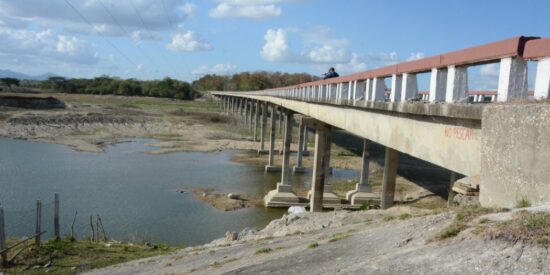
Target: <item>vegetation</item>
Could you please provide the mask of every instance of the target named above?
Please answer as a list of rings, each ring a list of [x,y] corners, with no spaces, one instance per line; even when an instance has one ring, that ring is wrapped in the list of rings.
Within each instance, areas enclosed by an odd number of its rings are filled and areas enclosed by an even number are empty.
[[[333,238],[332,238],[327,242],[331,243],[329,242],[334,242],[342,240],[350,237],[351,235],[348,233],[338,233],[340,234],[335,234],[334,233]]]
[[[316,248],[320,245],[316,242],[310,244],[309,243],[308,248],[312,249],[315,248]]]
[[[272,252],[272,249],[270,248],[263,248],[258,250],[254,253],[257,255],[258,254],[264,254]]]
[[[532,243],[546,247],[550,247],[550,213],[540,212],[542,213],[530,213],[525,211],[514,213],[512,220],[504,222],[498,223],[495,226],[486,228],[484,235],[492,239],[497,239],[512,242],[514,243],[518,241],[531,244]]]
[[[531,206],[531,202],[526,198],[523,198],[517,202],[516,208],[524,208],[529,207]]]
[[[18,86],[20,85],[20,80],[15,78],[6,77],[4,78],[0,78],[0,82],[9,87]]]
[[[455,217],[452,223],[448,227],[444,229],[437,235],[436,239],[444,239],[456,236],[462,231],[468,227],[468,223],[480,216],[485,214],[498,212],[502,212],[504,210],[502,209],[485,208],[477,206],[469,206],[465,207],[457,208]]]
[[[320,78],[304,73],[298,73],[292,74],[276,72],[269,72],[261,71],[259,72],[244,72],[232,75],[233,76],[206,75],[202,77],[198,80],[194,81],[192,85],[195,90],[200,91],[249,91],[266,89],[291,85],[318,80]]]
[[[176,247],[169,247],[165,245],[149,245],[118,243],[114,242],[109,243],[105,242],[91,242],[86,240],[80,241],[72,241],[68,239],[62,239],[56,240],[52,239],[41,244],[39,248],[35,247],[32,243],[15,256],[15,252],[10,252],[8,256],[10,260],[14,258],[7,268],[0,268],[0,273],[15,274],[25,272],[33,274],[51,273],[52,274],[67,274],[80,272],[89,269],[102,267],[132,260],[168,253],[176,250]],[[8,246],[18,240],[9,239]]]

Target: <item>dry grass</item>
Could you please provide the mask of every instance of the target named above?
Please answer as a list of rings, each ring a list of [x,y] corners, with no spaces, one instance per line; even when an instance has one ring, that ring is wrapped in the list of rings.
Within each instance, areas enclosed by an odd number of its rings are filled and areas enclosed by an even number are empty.
[[[436,240],[440,240],[449,238],[457,236],[460,232],[468,228],[468,223],[469,223],[476,218],[482,215],[492,213],[505,211],[502,209],[485,208],[476,206],[468,206],[466,207],[460,207],[455,210],[456,214],[454,219],[452,223],[447,227],[440,232],[435,238]]]
[[[550,213],[531,213],[524,211],[520,211],[514,214],[512,220],[495,224],[486,228],[482,234],[487,238],[501,240],[514,243],[518,241],[521,241],[528,244],[535,244],[550,248]]]

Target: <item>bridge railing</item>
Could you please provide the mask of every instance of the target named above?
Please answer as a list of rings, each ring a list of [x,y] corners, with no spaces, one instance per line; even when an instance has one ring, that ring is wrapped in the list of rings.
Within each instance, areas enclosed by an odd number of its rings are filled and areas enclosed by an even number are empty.
[[[313,101],[328,101],[345,102],[356,105],[363,101],[388,101],[393,102],[416,101],[456,103],[457,102],[490,102],[495,101],[502,102],[517,99],[545,99],[549,97],[550,89],[550,38],[525,37],[521,36],[484,45],[443,54],[340,77],[254,92],[255,94],[294,98]],[[498,90],[489,92],[469,91],[468,86],[468,67],[499,62]],[[534,91],[529,93],[527,82],[527,61],[537,61],[537,68]],[[418,92],[417,74],[430,73],[430,87],[428,92]],[[386,87],[385,82],[386,78],[391,78],[391,90]]]

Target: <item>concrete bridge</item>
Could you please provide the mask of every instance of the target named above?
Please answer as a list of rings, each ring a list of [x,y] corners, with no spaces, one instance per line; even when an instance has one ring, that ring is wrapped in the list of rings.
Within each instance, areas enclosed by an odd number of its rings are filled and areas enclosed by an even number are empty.
[[[259,152],[269,152],[269,161],[265,171],[275,170],[273,162],[276,116],[278,110],[284,118],[283,155],[281,182],[264,198],[267,206],[279,206],[300,205],[300,199],[293,193],[289,177],[293,171],[302,172],[301,161],[307,127],[315,130],[315,142],[312,186],[310,202],[312,212],[340,202],[325,181],[329,172],[331,137],[331,128],[339,128],[364,139],[363,162],[360,180],[355,189],[348,192],[347,199],[351,205],[360,205],[367,201],[379,201],[384,209],[393,205],[399,153],[407,154],[453,171],[452,177],[463,175],[452,187],[477,193],[483,206],[513,207],[522,198],[534,204],[550,202],[550,108],[548,101],[550,90],[550,38],[516,37],[510,39],[336,78],[253,92],[211,92],[219,100],[222,110],[229,114],[241,114],[254,124],[255,137],[259,137]],[[498,90],[492,93],[476,91],[470,92],[468,88],[468,67],[499,62]],[[380,196],[373,194],[368,182],[369,144],[371,140],[386,147],[382,191]],[[300,116],[300,133],[296,168],[290,168],[290,152],[292,120],[295,115]],[[537,62],[534,92],[527,91],[527,61]],[[430,73],[429,92],[418,92],[417,74]],[[265,146],[269,112],[271,129],[269,147]],[[386,78],[391,78],[391,87],[386,87]]]

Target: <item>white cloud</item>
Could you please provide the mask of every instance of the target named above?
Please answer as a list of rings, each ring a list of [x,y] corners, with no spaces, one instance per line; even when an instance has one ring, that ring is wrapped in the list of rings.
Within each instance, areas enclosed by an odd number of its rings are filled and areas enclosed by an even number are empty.
[[[314,63],[344,63],[350,61],[351,56],[348,50],[344,48],[337,48],[331,45],[323,45],[313,49],[308,52],[307,56],[310,61]]]
[[[206,51],[214,49],[208,42],[203,40],[195,33],[191,31],[188,31],[184,33],[179,33],[172,35],[172,39],[171,43],[167,45],[167,48],[173,51],[182,51],[187,52]]]
[[[146,31],[135,31],[131,33],[131,38],[137,43],[145,40],[158,41],[162,40],[162,38],[159,34]]]
[[[500,76],[499,75],[499,64],[497,63],[490,63],[492,64],[488,64],[480,66],[480,69],[479,74],[483,76],[496,77]]]
[[[280,61],[288,61],[289,55],[290,57],[289,50],[289,46],[287,41],[286,34],[285,30],[281,29],[273,30],[274,29],[269,29],[264,36],[266,42],[261,51],[261,56],[265,59],[269,61],[275,62]]]
[[[412,52],[407,60],[408,61],[410,61],[422,59],[425,57],[425,54],[421,52]]]
[[[71,63],[88,64],[94,64],[98,62],[99,58],[94,45],[86,41],[77,38],[64,35],[56,35],[50,30],[39,31],[25,30],[14,30],[0,27],[0,51],[3,55],[16,57],[23,56]]]
[[[209,11],[210,16],[217,19],[239,18],[254,19],[265,19],[277,17],[282,14],[282,8],[276,4],[286,3],[301,2],[301,0],[218,0],[218,5]]]
[[[352,55],[351,60],[347,63],[343,63],[337,64],[335,65],[335,69],[339,72],[344,74],[351,73],[359,72],[367,70],[367,64],[361,56],[355,53],[352,53]],[[325,69],[327,68],[322,68]]]
[[[235,71],[236,67],[235,65],[228,63],[224,64],[216,64],[211,67],[204,65],[194,69],[192,72],[194,74],[226,74]]]

